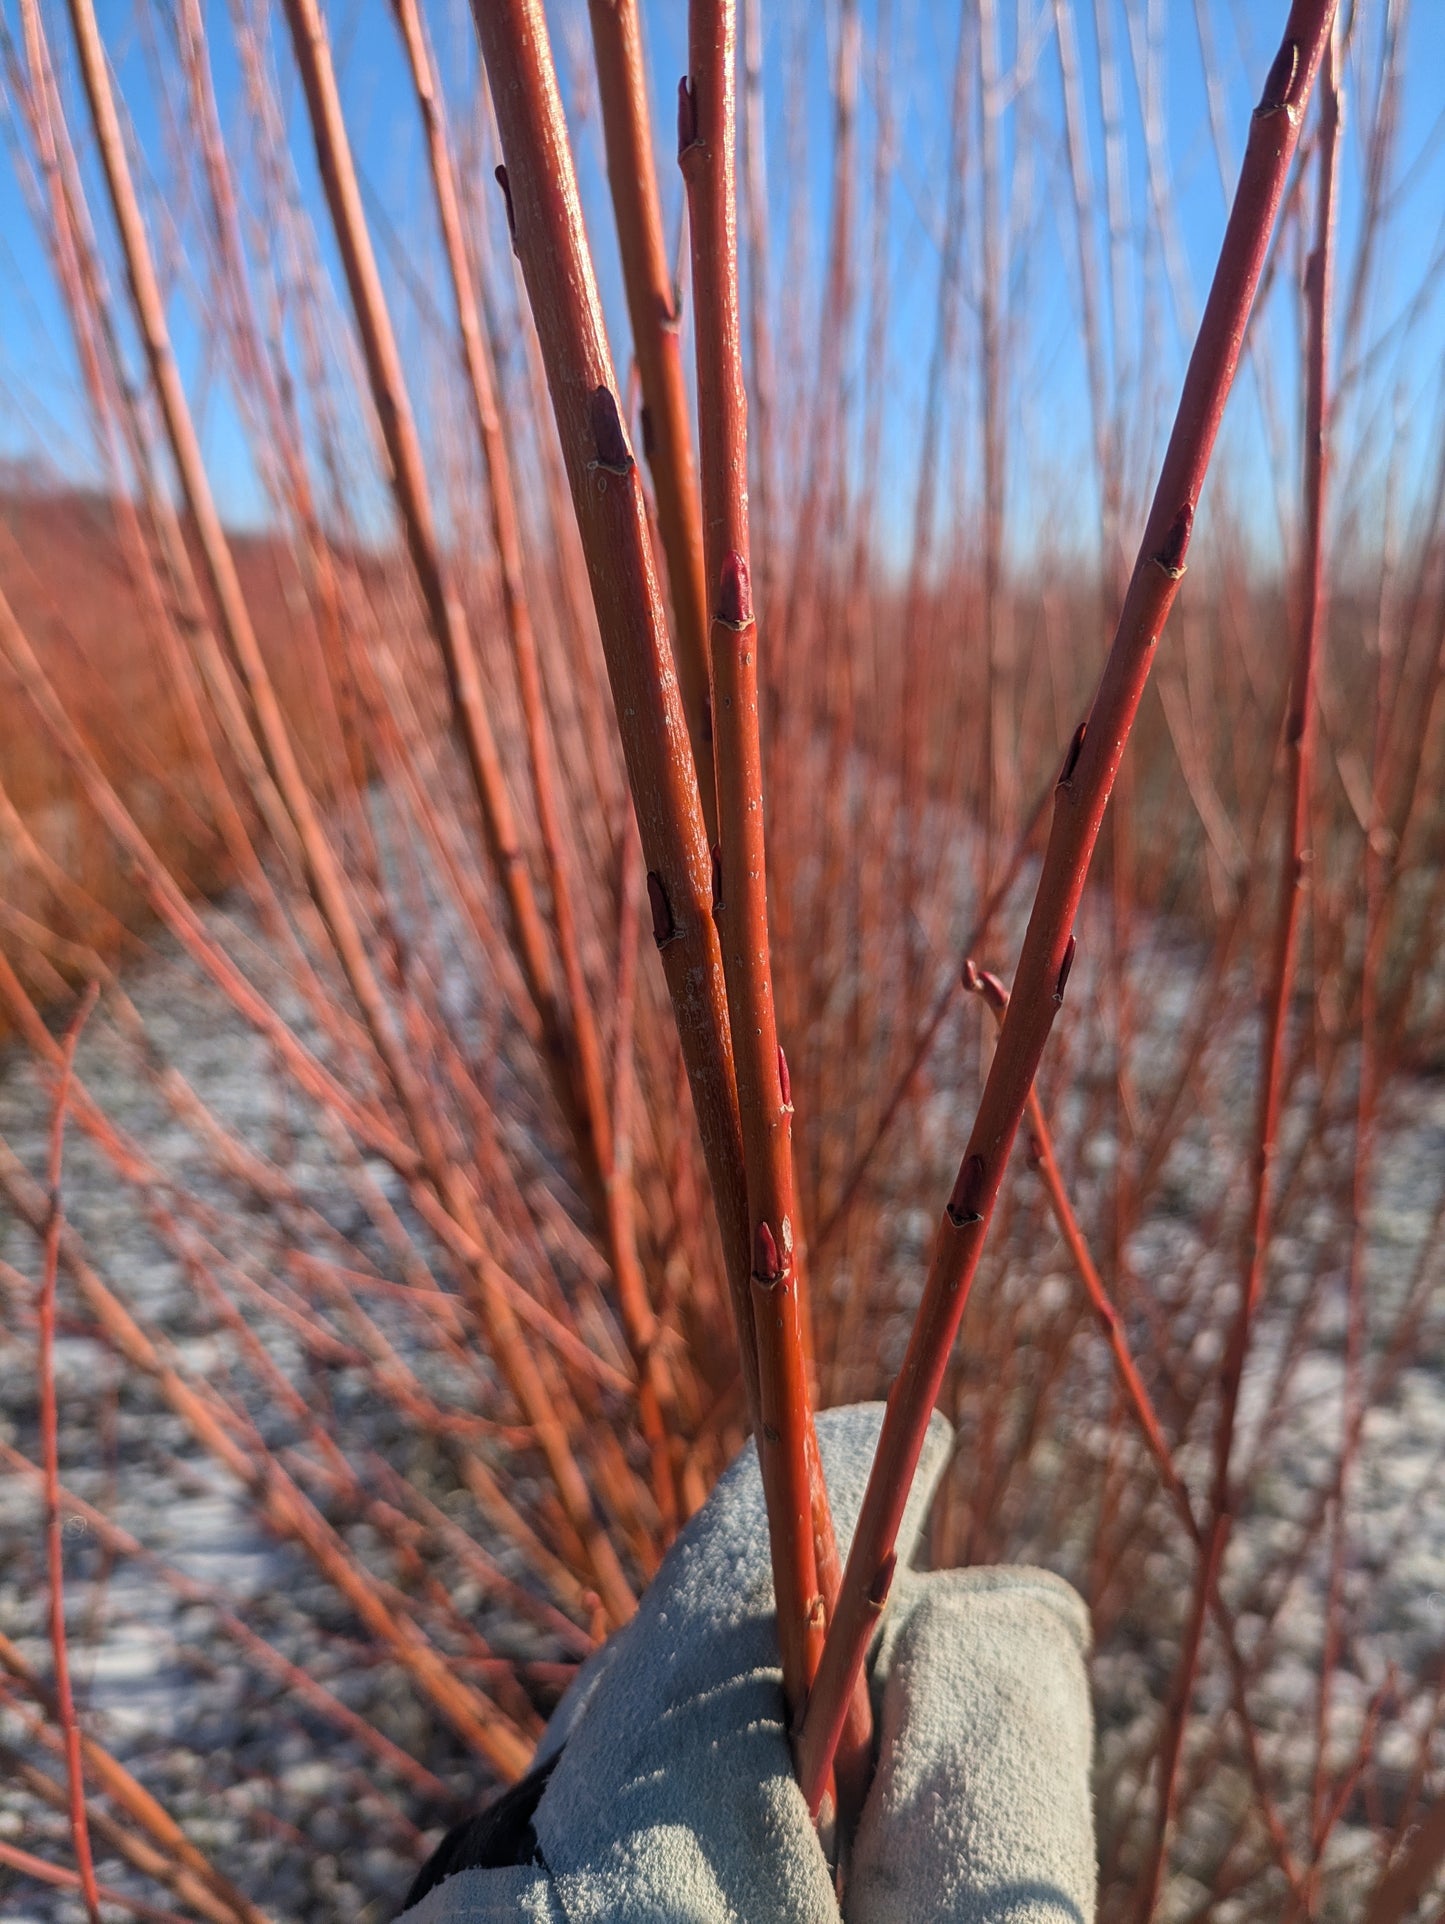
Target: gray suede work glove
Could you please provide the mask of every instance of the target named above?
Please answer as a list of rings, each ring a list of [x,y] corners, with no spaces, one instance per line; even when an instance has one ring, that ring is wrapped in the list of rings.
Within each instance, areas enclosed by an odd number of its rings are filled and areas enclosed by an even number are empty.
[[[539,1745],[538,1765],[551,1768],[539,1801],[503,1830],[506,1845],[478,1850],[455,1832],[417,1882],[431,1887],[402,1916],[408,1924],[839,1924],[1092,1924],[1096,1862],[1090,1789],[1092,1719],[1084,1665],[1089,1633],[1084,1605],[1065,1582],[1041,1570],[993,1568],[926,1574],[900,1568],[870,1668],[881,1755],[854,1843],[840,1910],[827,1862],[792,1773],[775,1639],[767,1526],[754,1449],[750,1443],[673,1546],[633,1619],[579,1673]],[[817,1427],[840,1546],[850,1541],[882,1418],[882,1404],[822,1412]],[[898,1542],[900,1567],[911,1557],[952,1441],[947,1423],[935,1415]]]

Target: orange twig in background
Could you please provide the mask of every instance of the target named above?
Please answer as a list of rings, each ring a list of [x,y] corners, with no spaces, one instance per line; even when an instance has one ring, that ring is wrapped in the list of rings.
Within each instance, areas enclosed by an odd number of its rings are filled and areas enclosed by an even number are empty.
[[[1285,743],[1289,764],[1288,821],[1282,850],[1273,966],[1263,1041],[1248,1236],[1238,1310],[1224,1361],[1209,1522],[1203,1548],[1191,1627],[1174,1681],[1169,1739],[1162,1763],[1158,1818],[1149,1867],[1141,1886],[1139,1917],[1146,1924],[1158,1897],[1176,1795],[1179,1758],[1199,1654],[1199,1626],[1228,1544],[1235,1502],[1231,1476],[1240,1391],[1252,1330],[1263,1287],[1274,1197],[1272,1178],[1285,1075],[1286,1031],[1295,985],[1302,891],[1309,858],[1309,798],[1316,716],[1315,682],[1325,583],[1324,529],[1332,261],[1339,120],[1338,54],[1330,17],[1325,20],[1315,241],[1306,277],[1308,323],[1304,473],[1306,548],[1303,596],[1286,714]]]
[[[61,1191],[64,1136],[75,1050],[98,995],[98,985],[91,983],[68,1027],[54,1096],[47,1164],[48,1211],[43,1241],[43,1269],[38,1301],[40,1416],[42,1442],[46,1541],[50,1591],[49,1624],[59,1721],[65,1739],[71,1833],[82,1893],[92,1924],[99,1924],[99,1899],[86,1814],[82,1742],[71,1687],[65,1620],[63,1548],[59,1474],[59,1423],[54,1370],[55,1302],[63,1218]]]

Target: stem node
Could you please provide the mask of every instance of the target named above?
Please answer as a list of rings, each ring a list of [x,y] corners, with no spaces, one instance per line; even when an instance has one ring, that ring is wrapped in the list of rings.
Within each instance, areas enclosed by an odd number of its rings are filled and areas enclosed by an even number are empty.
[[[626,436],[616,398],[609,386],[601,385],[594,389],[590,403],[590,420],[597,456],[591,466],[611,474],[625,476],[633,470],[635,462]]]
[[[1170,580],[1179,581],[1185,572],[1185,559],[1192,533],[1194,506],[1192,501],[1186,500],[1176,514],[1171,524],[1162,547],[1153,558],[1156,565]]]
[[[1053,999],[1056,1005],[1062,1005],[1067,984],[1072,968],[1076,951],[1076,936],[1071,934],[1067,943],[1056,981]]]
[[[741,632],[751,626],[754,620],[751,596],[750,573],[746,559],[738,551],[729,551],[724,560],[721,571],[715,621],[732,630]]]
[[[1067,790],[1071,788],[1074,774],[1086,735],[1087,723],[1080,723],[1070,740],[1056,786],[1060,790]]]
[[[756,1280],[764,1285],[773,1286],[782,1280],[784,1272],[784,1263],[771,1227],[765,1220],[757,1225],[754,1241],[754,1262],[753,1273]]]
[[[678,82],[678,163],[682,166],[687,155],[700,146],[697,103],[695,87],[691,77],[685,74]]]
[[[652,919],[652,934],[659,951],[677,939],[680,933],[675,920],[668,895],[662,880],[654,871],[647,874],[647,888]]]
[[[986,1174],[984,1159],[980,1154],[972,1154],[964,1159],[953,1191],[946,1206],[946,1215],[955,1228],[961,1229],[982,1222],[981,1200]]]
[[[506,165],[498,164],[494,171],[496,180],[502,192],[504,198],[509,234],[514,254],[516,251],[517,238],[514,205]]]
[[[871,1609],[876,1615],[881,1615],[888,1598],[896,1571],[897,1561],[896,1551],[890,1551],[874,1575],[868,1594],[868,1602]]]
[[[1299,68],[1299,48],[1295,40],[1287,38],[1282,44],[1269,71],[1259,103],[1255,111],[1255,118],[1261,119],[1283,110],[1290,112],[1293,119],[1298,114],[1291,100],[1290,96]]]

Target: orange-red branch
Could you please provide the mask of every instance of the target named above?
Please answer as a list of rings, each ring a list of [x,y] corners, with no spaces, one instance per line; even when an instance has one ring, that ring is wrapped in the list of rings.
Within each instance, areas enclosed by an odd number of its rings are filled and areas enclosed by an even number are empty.
[[[940,1390],[1011,1149],[1045,1044],[1062,1001],[1073,951],[1073,925],[1109,797],[1152,664],[1153,652],[1182,580],[1195,511],[1233,378],[1306,104],[1332,23],[1334,0],[1296,0],[1251,125],[1242,171],[1164,462],[1114,639],[1086,726],[1056,787],[1050,836],[1009,1007],[953,1194],[939,1224],[918,1314],[893,1391],[804,1729],[800,1776],[810,1803],[820,1798],[843,1725],[845,1707],[864,1661],[876,1614],[870,1601],[892,1552],[934,1402]]]

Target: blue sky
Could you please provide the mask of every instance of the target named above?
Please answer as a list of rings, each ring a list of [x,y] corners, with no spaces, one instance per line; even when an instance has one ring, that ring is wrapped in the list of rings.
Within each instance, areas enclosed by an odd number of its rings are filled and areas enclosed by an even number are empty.
[[[1177,391],[1186,337],[1204,292],[1227,205],[1208,110],[1195,7],[1186,0],[1110,0],[1126,152],[1127,223],[1116,375],[1142,489]],[[1062,166],[1060,89],[1049,5],[1024,0],[1003,29],[1002,68],[1037,41],[1033,79],[1001,121],[1003,175],[1021,213],[1011,261],[1010,533],[1015,555],[1026,556],[1038,527],[1088,546],[1095,502],[1078,307],[1075,229]],[[1362,339],[1374,350],[1339,428],[1358,511],[1367,519],[1391,457],[1407,492],[1420,490],[1438,436],[1445,295],[1422,290],[1445,233],[1445,73],[1438,55],[1438,0],[1411,16],[1397,170],[1405,184],[1380,256]],[[896,554],[906,550],[939,276],[939,239],[949,172],[951,80],[963,9],[926,0],[892,0],[888,43],[899,156],[889,204],[891,315],[883,478],[884,538]],[[425,424],[436,391],[437,315],[450,311],[436,250],[416,114],[385,0],[338,0],[328,14],[379,256]],[[100,0],[100,16],[148,180],[161,251],[176,279],[171,318],[217,492],[228,515],[240,524],[264,523],[268,508],[206,316],[207,290],[196,269],[198,220],[157,108],[156,67],[170,47],[165,0]],[[830,188],[831,128],[828,80],[837,0],[779,7],[764,0],[773,289],[793,303],[793,322],[776,333],[785,394],[805,392],[813,360]],[[90,478],[97,472],[66,322],[13,162],[12,126],[0,185],[0,454],[40,479]],[[1257,325],[1270,391],[1245,377],[1225,436],[1232,500],[1267,556],[1278,528],[1263,405],[1268,398],[1293,450],[1297,311],[1285,286]],[[626,328],[610,231],[582,0],[548,7],[577,147],[591,233],[620,363],[625,365]],[[943,528],[977,498],[977,139],[970,148],[958,357],[948,390]],[[1219,119],[1230,180],[1284,8],[1226,0],[1207,9],[1221,89]],[[671,151],[675,81],[685,66],[685,6],[650,2],[645,13],[665,207],[674,232],[681,197]],[[427,14],[459,138],[476,125],[474,36],[461,0],[432,0]],[[1160,245],[1134,60],[1152,31],[1161,51],[1160,115],[1174,229],[1169,259]],[[222,116],[238,157],[247,151],[246,115],[227,7],[212,0],[206,9]],[[301,190],[336,273],[279,14],[270,26]],[[1077,6],[1096,190],[1102,194],[1105,160],[1093,5]],[[1342,175],[1341,257],[1345,284],[1361,230],[1362,144],[1347,138]],[[865,216],[876,120],[870,73],[878,0],[863,0],[864,76],[858,125]],[[46,11],[72,103],[79,106],[62,7]],[[387,513],[374,474],[357,488],[358,514],[383,526]],[[1360,53],[1377,46],[1383,0],[1360,6]],[[1364,58],[1351,70],[1348,115],[1363,124]],[[856,394],[864,317],[860,315],[845,380]],[[787,80],[801,73],[803,112],[790,112]],[[9,29],[18,34],[17,0],[0,0]]]

